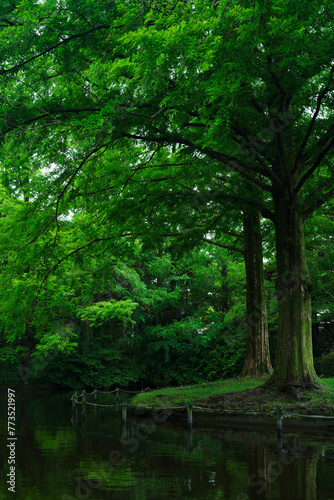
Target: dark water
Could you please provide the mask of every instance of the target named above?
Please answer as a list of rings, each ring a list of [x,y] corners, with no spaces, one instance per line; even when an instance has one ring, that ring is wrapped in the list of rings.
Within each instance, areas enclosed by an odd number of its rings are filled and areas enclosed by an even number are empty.
[[[182,425],[163,424],[143,419],[128,419],[126,431],[122,425],[120,411],[103,408],[87,407],[87,416],[84,422],[79,412],[77,419],[72,419],[70,394],[60,394],[44,393],[16,393],[15,494],[7,490],[8,468],[7,395],[1,394],[1,475],[0,498],[26,500],[64,500],[113,499],[117,500],[204,499],[245,500],[252,499],[275,500],[334,500],[334,435],[327,437],[285,433],[281,447],[277,446],[275,432],[258,433],[245,430],[236,432],[219,429],[194,429],[191,435]]]

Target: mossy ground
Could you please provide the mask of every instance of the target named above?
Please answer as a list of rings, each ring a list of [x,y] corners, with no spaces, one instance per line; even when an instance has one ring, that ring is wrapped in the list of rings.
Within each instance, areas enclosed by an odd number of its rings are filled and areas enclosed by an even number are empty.
[[[334,378],[321,379],[323,387],[319,389],[298,389],[298,401],[295,396],[286,391],[273,390],[262,387],[267,377],[255,378],[245,377],[187,386],[165,388],[139,394],[132,399],[131,403],[144,405],[149,407],[154,406],[175,406],[192,403],[199,406],[220,409],[235,409],[247,411],[272,411],[280,405],[287,411],[308,415],[319,415],[334,416]]]

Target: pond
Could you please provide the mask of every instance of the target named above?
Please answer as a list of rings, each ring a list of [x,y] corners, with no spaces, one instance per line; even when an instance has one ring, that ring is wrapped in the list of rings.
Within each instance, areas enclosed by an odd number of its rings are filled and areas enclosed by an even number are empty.
[[[77,417],[72,417],[71,394],[44,392],[16,393],[15,450],[15,493],[8,491],[10,449],[7,428],[7,394],[1,394],[1,433],[3,437],[1,451],[1,475],[0,498],[26,500],[66,500],[111,499],[116,500],[205,499],[244,500],[253,499],[276,500],[334,500],[334,435],[325,437],[316,434],[284,433],[282,443],[277,443],[275,431],[253,432],[248,428],[237,431],[219,428],[194,428],[190,434],[184,425],[161,422],[165,418],[157,415],[155,419],[133,418],[129,417],[126,426],[122,425],[121,409],[87,406],[87,418],[83,419],[79,409]]]

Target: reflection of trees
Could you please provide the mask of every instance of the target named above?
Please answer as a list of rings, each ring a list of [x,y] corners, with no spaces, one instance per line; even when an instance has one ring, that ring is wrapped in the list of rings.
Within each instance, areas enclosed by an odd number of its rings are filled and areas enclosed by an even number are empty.
[[[236,432],[231,430],[213,429],[202,432],[196,428],[190,438],[181,426],[157,426],[150,434],[140,420],[127,422],[127,434],[121,442],[122,433],[120,413],[99,412],[96,418],[87,412],[87,421],[83,423],[79,413],[73,432],[70,421],[69,397],[30,396],[17,406],[17,418],[20,423],[21,444],[17,449],[18,468],[17,482],[19,498],[33,498],[36,486],[43,492],[43,498],[61,498],[63,493],[68,493],[70,498],[83,498],[91,492],[90,498],[135,498],[139,500],[147,498],[213,498],[223,498],[227,500],[271,500],[276,497],[285,500],[316,500],[316,474],[318,478],[318,499],[332,498],[333,484],[333,456],[329,445],[323,446],[309,440],[309,447],[303,447],[298,443],[287,443],[288,434],[284,434],[282,449],[278,449],[273,433]],[[110,453],[117,450],[122,459],[114,463],[110,457]],[[0,484],[0,498],[7,498],[5,489]],[[329,460],[317,460],[320,453],[324,459],[325,449]],[[64,425],[59,416],[65,414],[68,424]],[[55,476],[61,480],[55,487]],[[20,497],[23,483],[25,492]],[[134,438],[139,444],[134,446]],[[0,457],[6,460],[4,453]],[[81,495],[77,496],[77,487]]]
[[[285,500],[317,500],[316,487],[316,483],[317,463],[321,449],[312,447],[307,448],[302,450],[304,455],[300,456],[296,455],[293,460],[291,459],[282,460],[283,467],[280,475],[279,476],[279,485],[281,497]]]
[[[252,500],[270,500],[270,496],[272,477],[271,471],[272,463],[272,452],[268,445],[261,443],[251,443],[247,445],[248,451],[249,473],[249,498]]]
[[[271,491],[279,489],[281,498],[285,500],[316,500],[316,481],[317,465],[318,459],[321,449],[312,447],[302,447],[298,442],[284,444],[278,453],[274,452],[272,445],[260,443],[248,443],[249,490],[248,495],[250,500],[271,500]],[[270,486],[275,482],[278,486]]]

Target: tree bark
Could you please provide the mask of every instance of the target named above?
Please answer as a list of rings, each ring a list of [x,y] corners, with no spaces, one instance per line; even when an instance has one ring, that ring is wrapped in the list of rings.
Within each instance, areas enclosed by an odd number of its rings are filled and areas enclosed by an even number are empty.
[[[270,359],[267,320],[267,312],[265,296],[263,265],[262,241],[259,212],[255,210],[250,212],[244,212],[243,217],[244,239],[244,253],[246,272],[246,284],[247,322],[246,359],[243,371],[244,376],[248,375],[251,376],[269,374],[273,371]]]
[[[313,366],[310,283],[307,266],[303,227],[303,215],[299,195],[290,196],[288,192],[279,190],[273,192],[275,214],[276,249],[277,269],[276,295],[278,307],[278,336],[276,357],[274,371],[268,383],[269,385],[280,386],[296,385],[309,386],[317,383],[318,379]]]

